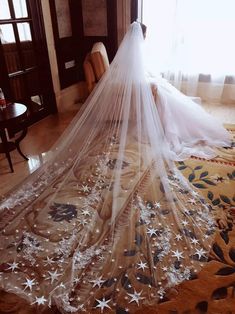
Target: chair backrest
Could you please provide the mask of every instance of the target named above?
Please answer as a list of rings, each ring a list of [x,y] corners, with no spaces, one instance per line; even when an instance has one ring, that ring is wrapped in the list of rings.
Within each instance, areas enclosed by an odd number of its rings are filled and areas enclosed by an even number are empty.
[[[83,67],[87,85],[88,93],[92,93],[91,92],[104,73],[109,67],[109,61],[105,46],[102,42],[98,42],[93,45],[91,52],[87,54],[85,59],[83,63]]]
[[[102,42],[98,42],[94,44],[91,51],[91,61],[96,78],[97,81],[100,81],[99,80],[107,69],[108,69],[109,65],[109,61],[106,49],[103,43]]]
[[[83,63],[83,67],[86,80],[88,92],[91,93],[96,83],[96,80],[95,75],[91,61],[91,55],[92,54],[88,53]]]

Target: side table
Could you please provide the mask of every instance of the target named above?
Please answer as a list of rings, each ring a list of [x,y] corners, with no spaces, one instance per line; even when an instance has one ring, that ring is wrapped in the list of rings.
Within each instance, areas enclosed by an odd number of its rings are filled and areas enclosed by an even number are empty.
[[[0,147],[0,153],[5,153],[7,159],[12,173],[14,171],[11,159],[10,152],[16,149],[25,160],[29,160],[22,152],[19,145],[22,140],[27,134],[27,127],[25,123],[23,123],[27,118],[27,108],[25,105],[18,103],[8,103],[6,108],[0,109],[0,136],[1,140]],[[7,130],[11,131],[11,130],[22,133],[12,141],[7,139]]]

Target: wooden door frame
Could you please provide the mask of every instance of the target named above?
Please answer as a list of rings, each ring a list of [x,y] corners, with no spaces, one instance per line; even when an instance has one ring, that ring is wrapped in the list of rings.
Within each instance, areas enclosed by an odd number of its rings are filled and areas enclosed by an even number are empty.
[[[143,6],[143,0],[131,0],[131,22],[133,22],[137,20],[140,22],[142,22]]]

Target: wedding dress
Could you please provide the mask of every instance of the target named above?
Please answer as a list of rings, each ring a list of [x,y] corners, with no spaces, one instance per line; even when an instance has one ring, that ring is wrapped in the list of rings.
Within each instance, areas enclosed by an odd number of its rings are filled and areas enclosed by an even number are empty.
[[[139,23],[132,23],[110,67],[85,103],[83,109],[74,119],[66,131],[52,149],[46,162],[20,185],[2,199],[0,205],[0,285],[3,290],[18,295],[40,309],[53,305],[57,307],[61,313],[132,313],[144,306],[153,306],[163,299],[170,289],[185,280],[190,280],[206,262],[216,231],[213,215],[214,211],[184,178],[171,161],[171,151],[165,137],[153,97],[150,85],[145,79],[142,55],[143,36]]]
[[[190,156],[194,156],[206,159],[210,159],[216,156],[216,147],[231,147],[231,135],[223,126],[221,122],[205,111],[202,106],[195,102],[189,97],[185,95],[164,79],[159,76],[148,75],[148,80],[151,84],[156,104],[167,142],[168,142],[172,153],[172,159],[177,160],[183,160],[189,158]]]

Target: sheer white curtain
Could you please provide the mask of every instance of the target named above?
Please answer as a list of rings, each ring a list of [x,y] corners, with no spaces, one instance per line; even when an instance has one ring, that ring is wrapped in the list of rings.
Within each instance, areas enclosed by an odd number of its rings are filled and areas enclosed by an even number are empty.
[[[199,96],[204,100],[210,100],[222,102],[234,102],[235,100],[235,33],[235,20],[234,16],[235,8],[235,0],[143,0],[143,22],[148,26],[146,42],[146,47],[149,55],[148,62],[148,67],[152,72],[163,73],[164,77],[172,81],[176,87],[180,89],[187,94],[193,96]]]

